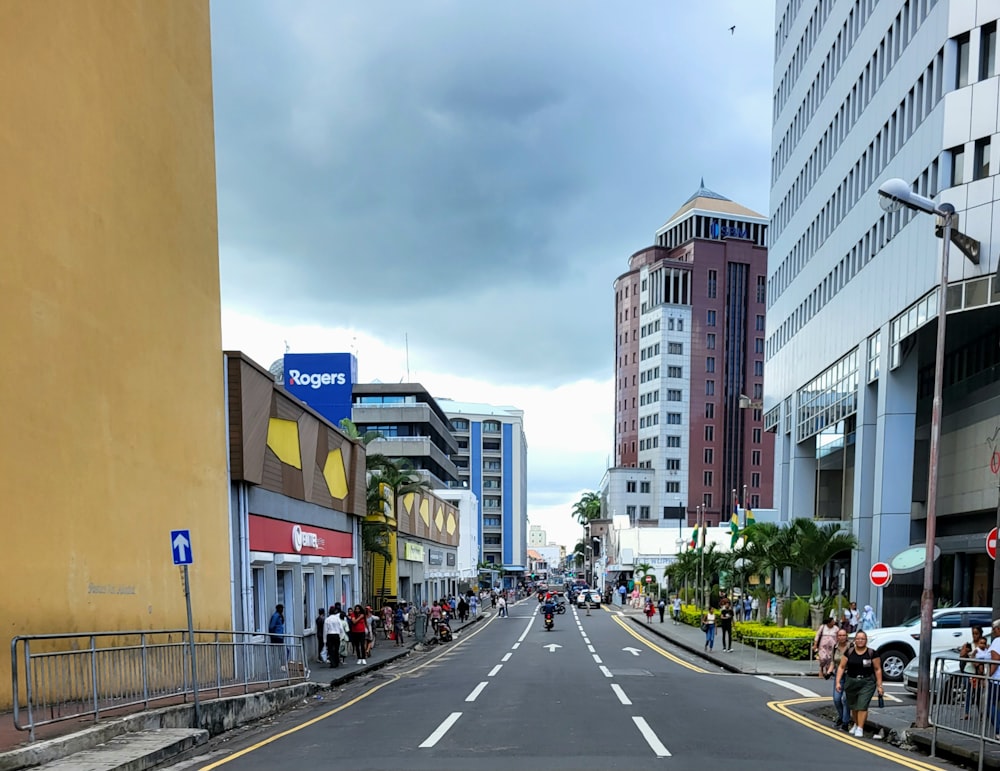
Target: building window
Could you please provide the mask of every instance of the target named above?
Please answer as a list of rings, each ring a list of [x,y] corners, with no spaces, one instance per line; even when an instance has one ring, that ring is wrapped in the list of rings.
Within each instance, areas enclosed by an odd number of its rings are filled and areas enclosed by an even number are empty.
[[[677,330],[679,331],[683,331],[684,329],[684,324],[683,319],[677,319]]]
[[[956,78],[955,88],[961,88],[969,84],[970,80],[970,37],[968,32],[955,38],[957,45]]]
[[[703,452],[704,463],[708,464],[712,464],[714,461],[714,452],[712,448],[705,448]]]
[[[680,413],[666,413],[666,424],[678,425],[683,421],[681,419],[682,417]]]
[[[681,437],[674,435],[666,435],[666,447],[671,448],[681,448]]]
[[[713,333],[708,333],[706,336],[706,349],[710,350],[714,350],[716,346],[716,335]]]
[[[963,144],[950,149],[949,153],[952,165],[951,182],[950,186],[956,186],[965,183],[964,170],[965,149]]]
[[[763,377],[763,361],[758,360],[754,362],[754,375],[759,377]]]
[[[675,471],[680,470],[680,459],[676,458],[667,458],[665,462],[665,470]]]
[[[976,141],[974,151],[974,160],[973,179],[983,179],[989,176],[990,154],[991,141],[989,136]]]
[[[706,380],[705,385],[705,394],[710,396],[714,395],[715,391],[715,380]]]
[[[703,493],[703,506],[707,508],[712,506],[712,493]],[[710,525],[706,516],[706,525]]]
[[[667,389],[666,396],[666,401],[682,401],[682,393],[680,389]]]
[[[714,426],[710,425],[706,425],[704,428],[704,437],[706,441],[714,441]]]
[[[754,351],[756,353],[762,354],[765,352],[764,343],[764,338],[755,338],[755,342]]]
[[[717,270],[708,270],[708,298],[717,298]]]
[[[683,378],[683,372],[682,367],[676,366],[668,366],[668,377],[673,378]]]
[[[636,506],[626,506],[626,514],[630,520],[634,520],[636,515]]]
[[[755,472],[751,474],[751,487],[757,490],[760,486],[760,473]]]
[[[706,372],[711,373],[715,372],[715,357],[706,357]]]
[[[996,64],[997,22],[993,22],[982,27],[980,41],[980,49],[979,80],[984,80],[997,74]]]
[[[751,453],[751,465],[755,466],[759,466],[761,463],[761,452],[758,450],[753,450]]]
[[[761,314],[757,314],[755,321],[755,327],[756,331],[765,331],[765,317]]]
[[[765,303],[766,297],[766,277],[762,275],[757,276],[757,302],[762,304]]]
[[[761,428],[753,428],[752,431],[752,439],[753,443],[759,444],[761,441]]]
[[[667,327],[668,331],[673,331],[674,329],[674,320],[673,318],[669,318],[667,322]]]
[[[683,344],[679,343],[670,342],[668,345],[668,354],[683,355]]]
[[[671,482],[669,481],[665,483],[665,493],[680,493],[680,482]]]
[[[640,519],[646,520],[650,519],[650,506],[640,506]]]
[[[711,487],[713,483],[713,471],[703,471],[703,484],[707,487]]]
[[[705,415],[706,419],[714,419],[714,403],[708,402],[705,406]]]
[[[626,482],[626,492],[631,493],[636,493],[636,482],[633,480]]]
[[[707,310],[706,322],[707,326],[713,327],[716,326],[716,310]]]
[[[648,493],[651,491],[650,488],[651,483],[648,481],[641,481],[640,484],[640,493]]]
[[[760,495],[751,495],[751,508],[755,509],[759,509],[760,505]]]

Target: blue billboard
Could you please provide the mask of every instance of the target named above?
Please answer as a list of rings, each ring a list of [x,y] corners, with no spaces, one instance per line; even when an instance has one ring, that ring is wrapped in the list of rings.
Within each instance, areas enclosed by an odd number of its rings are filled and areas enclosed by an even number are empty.
[[[317,353],[301,354],[285,353],[284,358],[284,387],[291,394],[307,404],[336,426],[344,418],[350,418],[352,414],[352,388],[357,379],[357,359],[352,353]]]

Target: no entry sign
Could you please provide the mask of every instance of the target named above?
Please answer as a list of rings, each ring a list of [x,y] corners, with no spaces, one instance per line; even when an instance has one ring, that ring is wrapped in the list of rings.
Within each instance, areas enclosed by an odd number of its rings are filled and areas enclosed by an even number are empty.
[[[873,585],[877,587],[882,587],[886,586],[891,582],[892,576],[892,572],[890,567],[887,563],[881,562],[877,562],[870,568],[870,579]]]
[[[996,559],[997,542],[998,534],[998,530],[995,526],[988,534],[986,540],[986,547],[989,557],[994,560]]]

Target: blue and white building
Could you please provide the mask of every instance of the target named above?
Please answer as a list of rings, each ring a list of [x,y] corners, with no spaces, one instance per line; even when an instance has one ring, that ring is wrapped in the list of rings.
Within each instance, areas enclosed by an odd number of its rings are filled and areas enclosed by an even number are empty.
[[[527,565],[527,445],[523,423],[523,411],[512,407],[454,401],[438,397],[438,402],[450,420],[458,450],[452,457],[457,468],[461,486],[466,487],[476,496],[479,504],[478,524],[483,561],[491,563],[509,572],[508,583],[523,575]]]
[[[948,270],[948,325],[938,497],[936,584],[938,599],[961,604],[989,604],[993,571],[985,550],[985,536],[996,520],[997,504],[1000,430],[1000,284],[996,277],[998,245],[992,228],[1000,223],[1000,166],[991,145],[1000,139],[1000,79],[997,75],[998,3],[984,0],[777,0],[776,9],[765,385],[765,428],[775,432],[775,504],[784,519],[806,516],[843,523],[857,534],[864,549],[852,555],[849,593],[861,605],[871,601],[884,624],[897,621],[919,603],[921,572],[897,573],[890,588],[876,592],[868,580],[869,567],[924,541],[927,501],[929,442],[941,245],[932,217],[905,209],[889,214],[879,206],[878,185],[899,176],[920,194],[957,207],[961,231],[983,243],[978,266],[952,246]]]

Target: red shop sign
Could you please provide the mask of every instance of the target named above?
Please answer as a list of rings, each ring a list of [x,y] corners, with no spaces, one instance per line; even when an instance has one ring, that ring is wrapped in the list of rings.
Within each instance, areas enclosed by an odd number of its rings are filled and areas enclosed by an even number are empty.
[[[254,551],[348,558],[353,557],[352,534],[255,515],[249,515],[249,531],[250,549]]]

